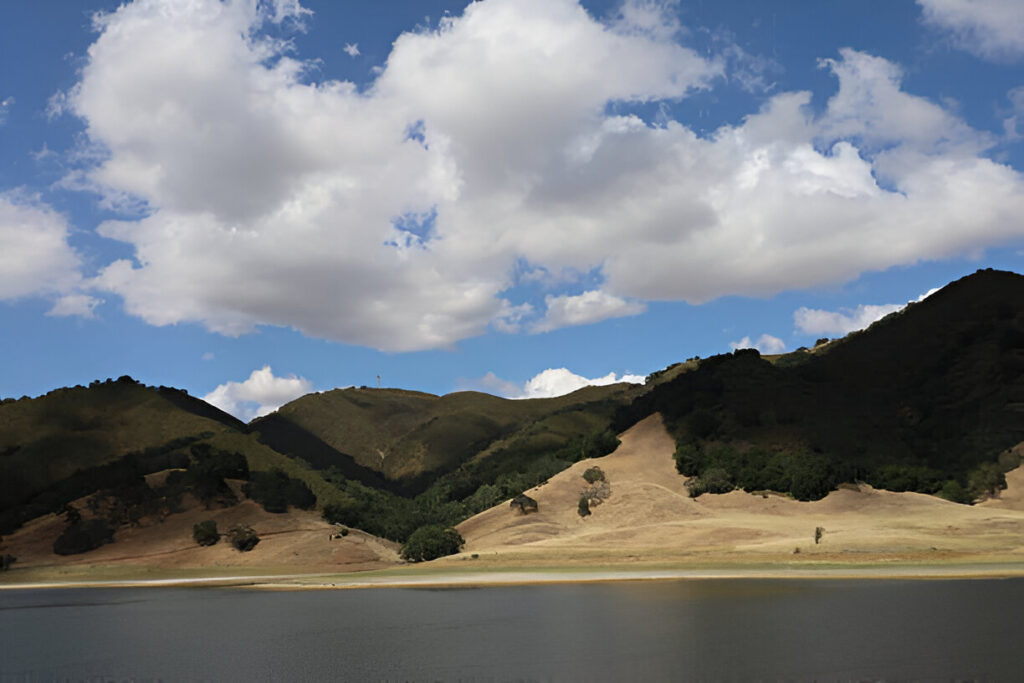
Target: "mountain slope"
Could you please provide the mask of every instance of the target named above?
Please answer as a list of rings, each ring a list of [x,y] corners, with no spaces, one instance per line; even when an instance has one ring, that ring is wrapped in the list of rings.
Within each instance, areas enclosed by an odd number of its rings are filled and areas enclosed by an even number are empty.
[[[345,476],[379,488],[379,478],[398,483],[389,489],[415,492],[426,488],[435,477],[465,463],[514,444],[554,449],[563,445],[568,439],[606,428],[614,409],[628,402],[641,388],[635,385],[615,385],[604,387],[589,387],[565,396],[550,399],[510,400],[476,392],[460,392],[442,396],[392,389],[342,389],[305,396],[254,422],[249,427],[265,443],[323,469],[338,467]]]
[[[177,389],[146,387],[127,376],[114,381],[96,382],[89,386],[59,389],[40,397],[0,402],[0,533],[7,533],[29,519],[59,509],[67,502],[106,487],[126,485],[128,478],[188,462],[191,447],[204,445],[245,456],[251,470],[284,469],[290,476],[304,480],[323,504],[336,499],[339,492],[306,466],[271,449],[244,432],[244,424],[212,406]]]
[[[800,351],[769,362],[749,350],[702,360],[697,369],[654,388],[617,416],[617,427],[623,428],[654,412],[660,412],[679,443],[680,466],[687,475],[725,472],[731,482],[747,488],[768,488],[790,491],[802,498],[819,498],[841,482],[860,478],[886,489],[934,492],[969,487],[980,466],[995,462],[1000,452],[1024,440],[1024,277],[1009,272],[982,271],[953,283],[928,298],[813,353]]]
[[[525,492],[539,503],[537,512],[524,515],[509,508],[508,500],[465,521],[456,527],[467,542],[462,554],[440,562],[462,564],[471,554],[478,566],[605,564],[660,564],[684,562],[769,562],[788,566],[826,562],[920,561],[939,562],[962,558],[1014,560],[1024,557],[1024,508],[1019,502],[1024,486],[1024,467],[1010,472],[1005,504],[958,505],[933,496],[875,490],[867,485],[844,487],[815,502],[802,502],[781,495],[734,492],[691,498],[673,464],[674,442],[657,413],[646,418],[622,434],[619,449],[604,457],[578,462],[540,486]],[[578,500],[588,485],[581,474],[595,466],[602,468],[611,494],[586,517],[578,515]],[[815,542],[815,529],[821,527],[819,542]]]

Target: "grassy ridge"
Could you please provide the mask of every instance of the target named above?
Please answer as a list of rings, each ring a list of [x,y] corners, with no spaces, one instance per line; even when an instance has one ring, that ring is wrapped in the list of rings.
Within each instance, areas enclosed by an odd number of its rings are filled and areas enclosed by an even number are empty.
[[[112,462],[130,452],[157,447],[180,438],[234,431],[225,421],[201,416],[177,406],[160,390],[141,385],[127,377],[87,387],[59,389],[35,399],[7,400],[0,407],[0,508],[25,501],[57,482],[79,471]]]
[[[277,414],[252,422],[251,429],[266,435],[271,428],[281,432],[296,426],[319,442],[289,451],[323,469],[347,463],[378,472],[391,481],[404,481],[411,492],[425,489],[435,477],[509,445],[536,442],[537,447],[558,448],[569,439],[606,427],[615,408],[630,401],[642,388],[623,385],[589,387],[568,395],[550,399],[510,400],[475,392],[460,392],[443,396],[389,389],[343,389],[305,396],[280,408]],[[287,448],[286,440],[264,439],[281,450]],[[374,485],[354,472],[345,476]],[[325,451],[320,445],[333,449],[333,454]]]

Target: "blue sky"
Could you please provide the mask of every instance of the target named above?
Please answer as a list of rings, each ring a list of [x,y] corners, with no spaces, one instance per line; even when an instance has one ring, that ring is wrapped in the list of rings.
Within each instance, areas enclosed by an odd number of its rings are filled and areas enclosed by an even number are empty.
[[[0,395],[16,397],[129,373],[145,383],[182,387],[247,419],[307,391],[376,383],[437,393],[473,388],[509,396],[549,396],[586,383],[642,376],[677,361],[751,344],[773,353],[839,336],[980,267],[1022,271],[1024,220],[1024,16],[1015,0],[910,0],[862,2],[483,0],[468,6],[463,2],[137,0],[121,3],[84,1],[4,5],[0,34]]]

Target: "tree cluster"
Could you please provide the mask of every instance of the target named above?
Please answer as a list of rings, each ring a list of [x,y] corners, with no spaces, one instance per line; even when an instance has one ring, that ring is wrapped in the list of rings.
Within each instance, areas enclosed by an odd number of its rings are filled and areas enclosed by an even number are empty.
[[[269,472],[258,471],[252,473],[250,481],[242,488],[245,495],[261,505],[267,512],[276,513],[285,513],[290,506],[306,510],[316,507],[317,499],[307,484],[299,479],[289,477],[282,469],[275,469]]]
[[[444,556],[458,553],[466,542],[454,528],[441,525],[426,525],[412,533],[401,549],[401,558],[411,562],[429,561]]]

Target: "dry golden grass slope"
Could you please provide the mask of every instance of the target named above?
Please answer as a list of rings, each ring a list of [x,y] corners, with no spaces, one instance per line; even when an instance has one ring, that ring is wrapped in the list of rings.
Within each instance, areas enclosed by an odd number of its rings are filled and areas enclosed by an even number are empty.
[[[86,573],[113,567],[142,576],[148,571],[166,571],[174,574],[191,571],[214,576],[227,573],[268,572],[297,573],[345,572],[384,568],[399,563],[397,544],[354,529],[344,538],[330,538],[339,529],[324,521],[317,512],[292,509],[282,514],[267,513],[252,500],[244,500],[233,507],[208,510],[186,495],[182,512],[168,516],[164,521],[146,520],[138,528],[123,526],[116,531],[114,542],[85,553],[62,557],[52,553],[53,543],[66,524],[62,518],[51,514],[32,521],[4,540],[4,552],[16,556],[17,562],[7,578],[17,581],[24,570],[31,570],[35,577]],[[215,520],[222,535],[235,524],[250,525],[260,537],[260,542],[249,552],[237,552],[224,537],[215,546],[199,547],[192,538],[193,524],[210,519]],[[84,508],[84,500],[76,503]],[[235,489],[242,483],[234,482]]]
[[[539,512],[525,516],[511,511],[507,502],[463,522],[458,528],[467,542],[462,557],[477,553],[480,564],[552,565],[642,563],[656,565],[687,563],[756,563],[1009,562],[1024,561],[1024,469],[1007,474],[1009,488],[997,499],[973,506],[958,505],[933,496],[882,491],[864,485],[837,490],[818,502],[801,502],[775,494],[751,494],[739,491],[690,499],[672,458],[674,444],[657,413],[622,434],[620,448],[604,458],[579,462],[527,494],[539,501]],[[595,464],[602,468],[611,487],[611,496],[583,519],[577,513],[578,498],[586,484],[581,474]],[[814,540],[816,526],[825,529],[819,544]],[[460,557],[440,559],[439,563],[452,563]]]

